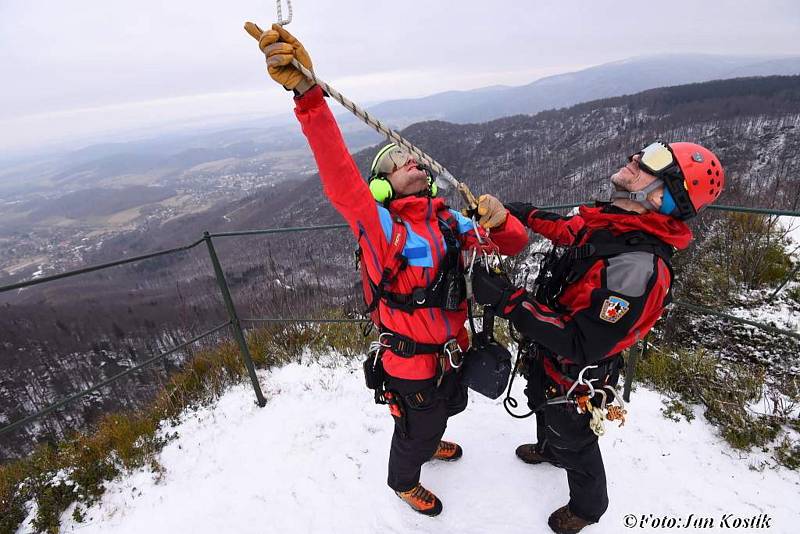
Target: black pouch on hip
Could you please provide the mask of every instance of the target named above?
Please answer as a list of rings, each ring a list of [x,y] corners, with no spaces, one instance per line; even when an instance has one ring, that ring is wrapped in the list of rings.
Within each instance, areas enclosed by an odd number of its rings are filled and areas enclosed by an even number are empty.
[[[502,395],[505,390],[509,380],[512,367],[512,356],[506,348],[494,341],[492,341],[479,347],[472,347],[464,356],[464,361],[461,372],[461,382],[474,391],[492,399],[496,399]]]
[[[379,352],[370,352],[363,363],[363,368],[366,386],[369,390],[382,390],[385,382],[385,373]]]
[[[505,390],[510,377],[512,366],[512,356],[506,348],[495,341],[493,336],[494,314],[490,307],[484,307],[483,331],[473,336],[473,346],[464,354],[461,369],[461,383],[465,385],[474,391],[492,399],[497,399]]]

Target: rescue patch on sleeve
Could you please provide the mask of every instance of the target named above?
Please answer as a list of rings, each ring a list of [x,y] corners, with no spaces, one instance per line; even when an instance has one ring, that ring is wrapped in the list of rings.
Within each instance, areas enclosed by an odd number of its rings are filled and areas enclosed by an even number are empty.
[[[612,323],[616,323],[629,311],[630,307],[629,302],[619,297],[611,296],[604,301],[600,314],[600,319]]]

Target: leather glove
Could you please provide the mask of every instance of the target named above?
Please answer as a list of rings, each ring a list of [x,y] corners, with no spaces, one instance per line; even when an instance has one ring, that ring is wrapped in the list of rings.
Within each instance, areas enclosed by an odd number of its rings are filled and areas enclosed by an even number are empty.
[[[473,273],[472,285],[474,297],[479,304],[492,306],[498,315],[502,315],[503,310],[510,296],[516,289],[505,276],[492,272],[488,272],[484,266],[476,264]]]
[[[478,198],[477,214],[481,217],[478,222],[486,230],[500,226],[505,223],[507,216],[509,212],[498,199],[491,195],[485,194]]]
[[[247,33],[259,41],[259,47],[266,56],[268,72],[272,78],[286,89],[302,94],[315,84],[307,78],[291,64],[293,57],[305,67],[312,71],[312,63],[309,55],[303,46],[297,39],[281,26],[277,24],[273,24],[271,29],[265,32],[253,22],[246,22],[244,27]]]
[[[527,226],[528,218],[531,212],[537,208],[530,203],[518,202],[513,202],[505,204],[505,208],[509,210],[510,214],[520,220],[523,224]]]

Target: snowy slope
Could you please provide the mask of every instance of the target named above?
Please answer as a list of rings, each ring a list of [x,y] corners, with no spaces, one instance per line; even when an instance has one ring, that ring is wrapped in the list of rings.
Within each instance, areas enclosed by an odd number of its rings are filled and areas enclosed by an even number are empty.
[[[506,414],[499,402],[474,395],[466,412],[452,419],[446,436],[463,445],[466,455],[456,463],[427,463],[421,481],[443,499],[445,512],[435,519],[415,514],[385,486],[386,464],[392,423],[385,407],[375,405],[362,383],[358,364],[330,354],[321,363],[293,364],[259,375],[270,401],[265,408],[255,407],[253,391],[245,385],[234,387],[213,406],[185,414],[176,430],[180,437],[167,446],[159,458],[167,472],[160,478],[146,469],[111,484],[100,503],[88,511],[86,523],[74,523],[69,509],[64,516],[64,532],[132,534],[310,532],[528,533],[549,531],[545,523],[550,512],[568,500],[565,473],[550,466],[527,466],[514,457],[514,448],[534,435],[533,419],[515,420]],[[770,532],[795,533],[800,523],[800,474],[782,469],[751,470],[763,460],[760,454],[743,455],[729,448],[699,414],[693,423],[669,421],[660,416],[661,396],[640,387],[633,395],[628,422],[623,428],[609,427],[601,442],[608,475],[611,506],[600,524],[584,529],[589,534],[625,532],[624,518],[628,514],[686,518],[689,514],[721,520],[723,513],[741,517],[766,513],[772,518]]]

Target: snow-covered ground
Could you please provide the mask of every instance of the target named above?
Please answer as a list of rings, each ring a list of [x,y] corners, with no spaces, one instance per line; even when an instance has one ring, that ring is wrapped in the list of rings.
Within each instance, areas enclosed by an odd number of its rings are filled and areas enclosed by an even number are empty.
[[[533,418],[517,420],[507,416],[500,403],[473,394],[467,411],[452,419],[445,437],[460,442],[465,456],[456,463],[430,463],[423,467],[422,482],[443,499],[444,512],[433,519],[413,513],[385,484],[387,456],[393,423],[385,406],[375,406],[359,372],[360,364],[332,355],[322,361],[288,365],[259,375],[270,402],[263,408],[255,407],[253,391],[245,384],[233,388],[212,406],[185,414],[176,429],[179,435],[159,456],[166,471],[161,478],[146,468],[111,484],[102,500],[88,511],[86,523],[73,522],[71,508],[64,515],[64,532],[132,534],[309,532],[464,533],[516,533],[549,532],[546,522],[549,513],[569,500],[565,472],[550,466],[530,466],[518,461],[513,452],[518,444],[531,441],[534,431]],[[609,480],[610,508],[600,523],[584,529],[587,534],[618,533],[630,530],[668,532],[668,528],[652,528],[661,518],[713,518],[716,528],[702,531],[730,532],[719,524],[728,513],[728,526],[736,519],[766,514],[771,518],[769,532],[792,533],[800,529],[800,472],[760,467],[766,456],[759,452],[745,456],[729,448],[699,413],[693,423],[668,421],[660,413],[662,396],[640,387],[633,395],[626,426],[609,425],[601,443]],[[633,515],[640,526],[642,515],[651,522],[644,527],[625,528]],[[522,399],[520,380],[516,398]]]

